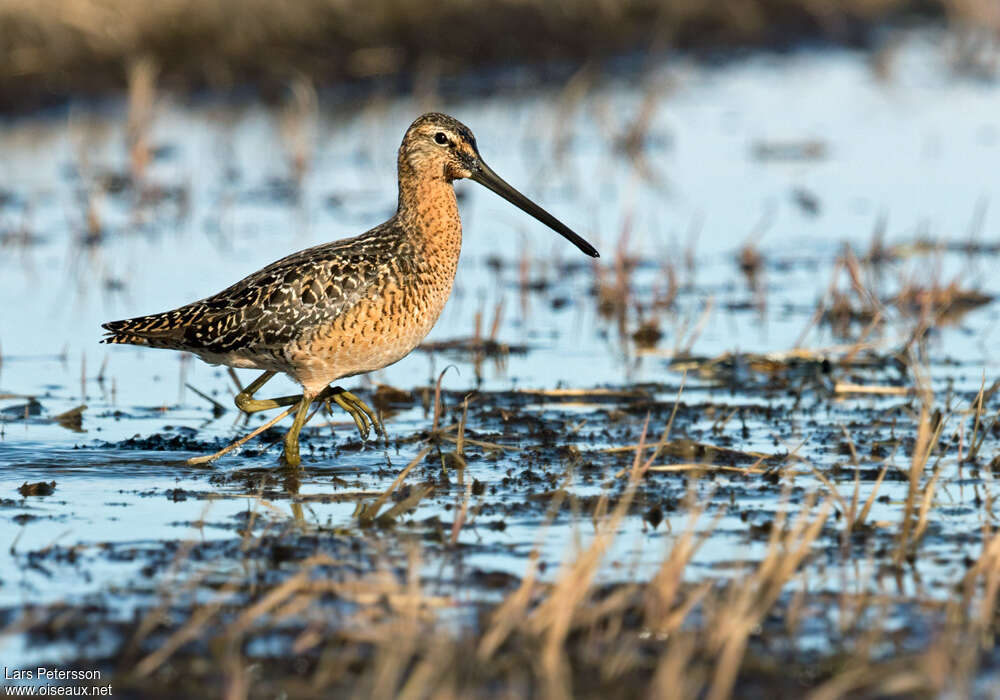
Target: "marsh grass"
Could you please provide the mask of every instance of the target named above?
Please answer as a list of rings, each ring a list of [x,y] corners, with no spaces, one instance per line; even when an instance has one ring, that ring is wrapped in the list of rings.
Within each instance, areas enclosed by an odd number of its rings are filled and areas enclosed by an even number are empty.
[[[809,448],[766,454],[706,441],[724,437],[736,411],[719,410],[701,442],[690,439],[684,377],[671,404],[643,420],[636,440],[597,450],[582,443],[552,489],[544,493],[537,542],[569,511],[574,524],[557,571],[543,570],[539,544],[527,554],[522,575],[506,578],[498,599],[486,603],[428,573],[427,563],[443,557],[460,571],[482,503],[463,467],[468,446],[509,449],[468,435],[471,398],[445,394],[439,382],[428,388],[431,429],[413,437],[426,443],[383,491],[343,494],[356,502],[357,528],[330,532],[302,517],[303,498],[292,495],[292,518],[258,488],[237,540],[244,564],[218,563],[198,552],[207,543],[183,542],[140,615],[115,627],[116,650],[103,662],[115,670],[115,688],[156,698],[192,692],[230,697],[327,697],[334,693],[376,698],[487,697],[676,697],[680,698],[906,696],[968,691],[993,658],[996,596],[1000,593],[1000,538],[992,518],[993,498],[984,491],[981,545],[969,549],[963,573],[950,583],[951,596],[926,596],[900,582],[914,580],[928,534],[937,526],[943,472],[975,458],[959,438],[967,424],[971,445],[981,446],[995,389],[984,384],[967,400],[933,395],[923,369],[912,366],[910,390],[894,412],[900,436],[891,452],[874,463],[875,479],[860,477],[874,462],[862,449],[866,431],[839,426],[846,468],[824,470],[809,462]],[[636,502],[652,480],[668,478],[688,485],[672,529],[660,539],[659,565],[644,578],[600,574],[627,521],[648,506]],[[700,486],[724,472],[776,491],[778,504],[767,521],[747,525],[760,553],[721,575],[691,564],[740,506]],[[85,606],[26,607],[21,617],[6,622],[5,634],[57,639],[89,624]],[[410,515],[438,488],[454,496],[454,512],[435,546]],[[640,402],[650,398],[641,390],[568,389],[534,391],[546,400]],[[576,495],[580,464],[596,461],[607,466],[598,496],[586,500]],[[905,498],[894,506],[895,520],[872,518],[885,482],[905,478]],[[782,373],[808,355],[802,350],[751,361],[767,372]],[[819,574],[825,562],[839,572],[832,589]],[[858,372],[868,360],[856,353],[851,363],[833,370]],[[803,639],[823,635],[823,648],[806,650]],[[814,488],[803,489],[796,481],[814,473]],[[458,483],[428,474],[452,470]],[[898,583],[895,592],[884,585],[884,576]],[[880,541],[881,555],[864,543]],[[897,629],[901,615],[912,633]]]
[[[165,611],[201,581],[219,580],[209,565],[176,592],[165,585],[163,602],[146,616],[132,634],[131,650],[115,681],[121,688],[167,694],[197,687],[232,698],[265,697],[281,690],[295,697],[318,697],[342,691],[375,698],[539,695],[551,698],[625,696],[724,697],[755,687],[782,697],[810,691],[815,698],[841,697],[854,691],[877,695],[968,687],[981,655],[989,648],[993,600],[998,585],[999,537],[993,534],[962,584],[961,600],[924,611],[940,632],[924,653],[886,656],[877,649],[893,646],[889,633],[870,621],[884,614],[886,600],[881,596],[845,597],[839,603],[853,620],[869,619],[864,640],[832,636],[842,652],[778,668],[766,661],[768,650],[793,643],[797,620],[828,603],[799,587],[798,571],[817,552],[818,538],[831,519],[834,499],[813,493],[795,506],[788,499],[770,527],[763,559],[729,582],[688,582],[686,570],[696,552],[711,536],[724,508],[709,512],[691,496],[688,525],[671,538],[660,567],[650,581],[609,585],[596,583],[595,574],[628,509],[629,495],[649,466],[641,440],[627,478],[630,486],[616,503],[599,499],[591,517],[596,526],[589,544],[565,562],[563,570],[552,582],[542,582],[531,563],[517,587],[498,604],[482,609],[473,628],[458,632],[441,618],[458,601],[432,593],[417,575],[423,554],[411,547],[404,568],[347,574],[335,558],[313,555],[284,568],[280,583],[248,587],[239,577],[214,584],[216,593],[179,620]],[[277,645],[297,660],[294,664],[250,651]],[[66,615],[47,624],[73,624]],[[189,652],[203,647],[207,656]]]
[[[538,0],[493,3],[485,8],[456,0],[432,3],[379,1],[365,4],[324,0],[277,4],[260,0],[170,0],[138,4],[129,0],[4,0],[0,5],[0,30],[5,38],[0,55],[0,97],[7,108],[30,105],[57,95],[128,88],[132,95],[144,95],[154,80],[173,88],[223,87],[254,82],[275,95],[294,82],[293,103],[309,97],[299,88],[310,83],[411,75],[420,94],[436,86],[438,76],[457,73],[466,67],[506,61],[585,60],[629,50],[674,46],[699,48],[744,45],[783,45],[808,36],[849,43],[870,42],[875,26],[913,14],[938,17],[957,29],[948,53],[955,68],[978,75],[992,75],[996,66],[995,30],[1000,22],[989,0],[917,2],[910,0],[841,0],[825,3],[744,0],[731,4],[636,0],[619,3],[582,0],[556,5]],[[641,108],[623,134],[622,147],[640,159],[650,107]],[[142,140],[145,125],[137,122],[132,137],[133,170],[144,170],[149,146]],[[292,167],[297,173],[305,164],[293,145]]]

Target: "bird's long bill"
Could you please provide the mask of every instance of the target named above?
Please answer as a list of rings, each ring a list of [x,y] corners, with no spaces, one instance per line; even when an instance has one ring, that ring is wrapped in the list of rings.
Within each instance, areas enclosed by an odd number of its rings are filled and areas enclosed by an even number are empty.
[[[560,234],[575,245],[583,252],[592,257],[599,257],[598,251],[588,242],[550,214],[512,187],[483,162],[479,160],[478,169],[474,171],[470,178],[491,190]]]

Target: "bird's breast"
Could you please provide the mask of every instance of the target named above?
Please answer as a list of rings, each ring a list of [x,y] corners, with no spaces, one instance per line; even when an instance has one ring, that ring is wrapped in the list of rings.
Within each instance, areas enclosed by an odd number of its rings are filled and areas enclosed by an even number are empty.
[[[442,251],[432,257],[415,248],[412,260],[399,260],[390,273],[380,277],[359,300],[334,318],[316,327],[289,345],[285,352],[296,379],[310,391],[318,391],[336,379],[371,371],[393,364],[411,352],[430,331],[439,317],[450,295],[458,263],[458,251]]]

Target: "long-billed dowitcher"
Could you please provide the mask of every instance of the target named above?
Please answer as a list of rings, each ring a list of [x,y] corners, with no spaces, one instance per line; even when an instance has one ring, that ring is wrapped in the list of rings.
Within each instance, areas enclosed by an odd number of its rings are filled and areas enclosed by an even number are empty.
[[[351,415],[364,439],[369,435],[369,421],[379,434],[379,424],[369,407],[350,392],[330,385],[333,381],[386,367],[410,353],[433,327],[450,294],[460,254],[462,230],[452,181],[466,177],[482,184],[567,238],[586,254],[598,258],[597,249],[504,181],[481,159],[472,131],[452,117],[430,112],[416,119],[408,128],[398,152],[398,210],[388,221],[357,237],[319,245],[278,260],[215,295],[166,312],[106,323],[105,343],[142,345],[191,352],[209,363],[265,371],[235,397],[236,406],[248,413],[284,406],[296,406],[294,421],[284,440],[284,460],[290,466],[300,465],[298,436],[313,401],[332,400]],[[286,373],[304,388],[301,395],[255,400],[253,394],[278,372]]]

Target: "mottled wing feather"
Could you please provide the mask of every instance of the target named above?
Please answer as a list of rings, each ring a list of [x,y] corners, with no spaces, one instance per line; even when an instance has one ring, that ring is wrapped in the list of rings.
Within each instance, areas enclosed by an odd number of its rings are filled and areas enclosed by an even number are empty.
[[[325,244],[290,255],[256,272],[217,294],[171,311],[102,324],[108,332],[102,342],[132,344],[215,353],[254,353],[275,352],[310,329],[331,322],[366,296],[374,285],[389,272],[389,266],[399,262],[401,238],[391,220],[359,237]]]

